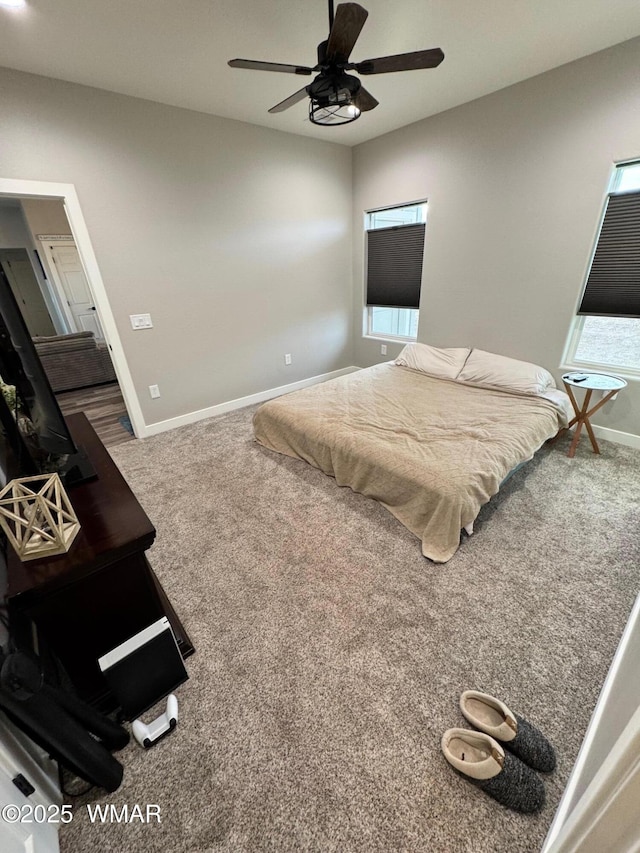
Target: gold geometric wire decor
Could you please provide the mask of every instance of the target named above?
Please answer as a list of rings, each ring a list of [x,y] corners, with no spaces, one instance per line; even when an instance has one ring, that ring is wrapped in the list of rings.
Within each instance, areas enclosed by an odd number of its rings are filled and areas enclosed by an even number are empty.
[[[14,479],[0,491],[0,524],[21,561],[26,561],[67,552],[79,530],[80,525],[58,474],[54,473]]]

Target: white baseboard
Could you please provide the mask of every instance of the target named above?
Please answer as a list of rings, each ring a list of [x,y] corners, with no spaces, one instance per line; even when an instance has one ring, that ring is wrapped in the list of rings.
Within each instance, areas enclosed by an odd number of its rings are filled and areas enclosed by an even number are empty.
[[[596,437],[601,439],[610,441],[637,449],[640,449],[640,435],[632,434],[617,430],[592,424]]]
[[[143,438],[231,411],[268,400],[291,392],[309,386],[360,370],[359,366],[351,366],[333,371],[229,401],[162,421],[145,425],[143,429],[137,431],[137,437]],[[597,437],[640,450],[640,435],[633,434],[593,424],[593,428]]]
[[[143,438],[229,412],[233,410],[259,403],[297,390],[354,372],[361,369],[355,366],[347,367],[278,387],[215,405],[162,421],[145,425],[138,437]]]

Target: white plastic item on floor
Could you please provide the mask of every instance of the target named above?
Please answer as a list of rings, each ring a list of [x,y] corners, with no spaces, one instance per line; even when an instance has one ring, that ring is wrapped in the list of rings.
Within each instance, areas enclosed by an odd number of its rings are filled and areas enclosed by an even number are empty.
[[[146,749],[152,747],[168,734],[175,729],[177,725],[178,715],[178,705],[176,696],[170,693],[167,699],[166,712],[147,725],[138,718],[133,722],[132,729],[134,737],[138,743]]]

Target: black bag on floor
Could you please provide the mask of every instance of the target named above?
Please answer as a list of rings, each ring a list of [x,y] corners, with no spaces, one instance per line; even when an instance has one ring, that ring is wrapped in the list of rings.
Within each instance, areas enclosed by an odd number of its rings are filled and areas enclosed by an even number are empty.
[[[120,786],[123,775],[123,766],[112,756],[110,750],[122,749],[129,742],[129,734],[124,728],[98,712],[88,704],[67,692],[44,683],[38,662],[20,651],[0,658],[0,707],[15,724],[61,764],[86,781],[112,792]]]

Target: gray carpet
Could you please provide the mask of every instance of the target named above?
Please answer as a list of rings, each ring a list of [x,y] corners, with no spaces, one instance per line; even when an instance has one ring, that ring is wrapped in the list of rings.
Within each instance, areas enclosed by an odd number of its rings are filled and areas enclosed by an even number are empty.
[[[176,732],[148,753],[133,744],[120,754],[126,768],[123,786],[113,795],[92,794],[75,800],[73,823],[61,830],[62,851],[176,851],[278,851],[510,853],[539,850],[574,761],[601,686],[638,589],[640,544],[637,531],[640,453],[603,441],[601,457],[594,456],[585,437],[574,460],[566,458],[567,441],[542,450],[481,513],[475,532],[447,565],[434,565],[421,556],[419,542],[377,503],[350,492],[308,465],[265,451],[252,441],[250,408],[110,450],[159,532],[149,558],[198,650],[187,664],[191,680],[178,690],[181,718]],[[526,816],[507,811],[453,772],[439,751],[444,729],[465,724],[456,704],[465,687],[490,691],[541,728],[557,748],[558,770],[545,780],[548,803],[541,815]],[[161,825],[89,824],[85,802],[160,804]]]

